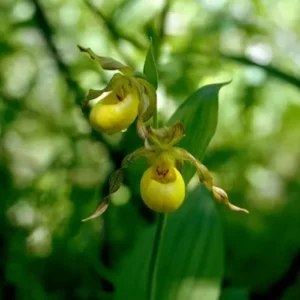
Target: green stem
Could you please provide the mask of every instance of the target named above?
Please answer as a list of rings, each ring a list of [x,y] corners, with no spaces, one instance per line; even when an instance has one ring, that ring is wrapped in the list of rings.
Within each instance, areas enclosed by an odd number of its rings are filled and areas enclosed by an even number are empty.
[[[166,225],[167,219],[167,214],[163,213],[159,214],[158,215],[158,221],[156,229],[155,237],[154,242],[153,249],[152,253],[149,267],[148,288],[148,300],[155,300],[156,291],[157,273],[159,257],[160,250],[163,238],[164,230]]]
[[[153,125],[152,123],[153,128],[158,128],[157,112],[157,108],[156,108],[153,114]]]
[[[155,300],[156,290],[157,277],[157,273],[159,258],[160,250],[163,238],[163,236],[167,220],[167,214],[165,213],[159,213],[158,216],[158,222],[156,226],[156,230],[155,235],[153,247],[150,261],[148,277],[148,286],[147,284],[148,292],[148,300]],[[157,114],[158,116],[157,108],[157,104],[156,102],[155,109],[153,115],[152,125],[154,128],[158,128],[158,121]]]

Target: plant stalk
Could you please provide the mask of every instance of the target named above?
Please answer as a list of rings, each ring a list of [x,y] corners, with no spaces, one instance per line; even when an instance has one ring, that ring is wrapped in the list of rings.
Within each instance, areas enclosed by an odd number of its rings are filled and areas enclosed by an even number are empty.
[[[158,128],[157,112],[157,109],[156,109],[153,114],[153,123],[152,124],[153,128]]]
[[[149,267],[148,286],[148,299],[151,300],[155,300],[156,291],[157,275],[158,264],[159,260],[159,256],[165,228],[167,220],[167,214],[165,213],[161,213],[159,214],[158,215],[158,222],[156,226],[155,238]]]

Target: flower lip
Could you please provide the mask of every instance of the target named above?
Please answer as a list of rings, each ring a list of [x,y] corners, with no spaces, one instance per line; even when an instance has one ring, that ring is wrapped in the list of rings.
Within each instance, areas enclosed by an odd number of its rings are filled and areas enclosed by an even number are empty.
[[[121,88],[118,92],[112,91],[106,96],[97,103],[95,105],[92,109],[90,115],[90,121],[93,128],[99,131],[104,133],[111,134],[127,129],[129,125],[133,123],[138,114],[139,100],[137,91],[133,89],[127,92],[122,89]]]
[[[172,182],[176,180],[176,174],[174,170],[174,167],[166,168],[162,168],[158,165],[152,167],[152,179],[153,179],[161,183],[167,183]]]
[[[176,174],[174,166],[174,161],[173,159],[167,152],[163,151],[156,159],[152,167],[152,176],[151,178],[161,183],[167,183],[172,182],[176,180]]]
[[[153,178],[153,167],[150,167],[145,171],[141,180],[141,195],[144,202],[149,208],[157,212],[172,212],[176,210],[180,207],[184,200],[185,196],[185,184],[183,179],[181,175],[175,167],[170,167],[169,172],[174,174],[173,180],[171,182],[170,180],[163,182],[161,180],[157,180],[157,178]]]

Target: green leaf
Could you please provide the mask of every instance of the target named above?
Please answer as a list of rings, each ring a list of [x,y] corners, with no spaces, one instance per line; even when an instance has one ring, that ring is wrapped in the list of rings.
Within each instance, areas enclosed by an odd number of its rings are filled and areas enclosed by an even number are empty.
[[[158,74],[154,56],[153,51],[153,47],[152,42],[151,42],[147,53],[144,65],[143,71],[144,73],[147,77],[150,83],[157,89],[158,83]]]
[[[221,300],[233,300],[231,299],[238,300],[250,300],[250,297],[249,292],[246,288],[232,287],[228,287],[230,288],[225,288],[222,292],[220,299]]]
[[[226,82],[224,83],[212,84],[201,87],[185,101],[182,104],[173,115],[168,122],[168,126],[179,120],[182,122],[185,128],[185,132],[186,136],[179,142],[178,146],[187,150],[196,158],[201,161],[203,158],[208,145],[214,134],[217,126],[218,114],[218,95],[221,88],[225,85],[229,84],[231,82]],[[186,164],[183,169],[183,176],[187,184],[197,170],[190,165]]]
[[[220,285],[223,274],[224,254],[222,232],[220,219],[214,203],[211,198],[211,194],[203,187],[198,186],[194,191],[190,193],[181,208],[175,214],[169,214],[164,237],[162,243],[161,254],[158,267],[157,280],[157,291],[156,300],[196,300],[200,299],[211,300],[215,300],[219,299],[220,291]],[[151,226],[140,238],[134,248],[127,257],[116,281],[116,288],[114,300],[132,299],[143,300],[147,300],[146,295],[146,288],[149,262],[154,240],[155,226]]]
[[[81,46],[78,45],[79,50],[88,54],[89,54],[90,58],[98,62],[102,68],[102,69],[107,70],[118,70],[124,74],[127,75],[131,75],[134,73],[133,72],[132,68],[126,65],[125,65],[118,61],[114,59],[113,58],[100,56],[96,54],[89,48],[85,48]]]

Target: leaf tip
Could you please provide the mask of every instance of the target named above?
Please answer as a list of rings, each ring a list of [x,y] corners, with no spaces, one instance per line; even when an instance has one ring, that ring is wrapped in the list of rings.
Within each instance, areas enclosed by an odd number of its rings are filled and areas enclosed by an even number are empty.
[[[231,83],[232,83],[233,79],[231,79],[229,80],[224,82],[223,85],[227,85]]]
[[[231,79],[229,80],[215,84],[216,85],[220,86],[219,87],[219,90],[223,87],[230,84],[233,80]]]
[[[146,76],[149,82],[153,85],[156,90],[158,86],[158,72],[157,68],[154,54],[153,49],[153,43],[151,37],[149,47],[147,51],[146,58],[144,63],[143,72]]]

